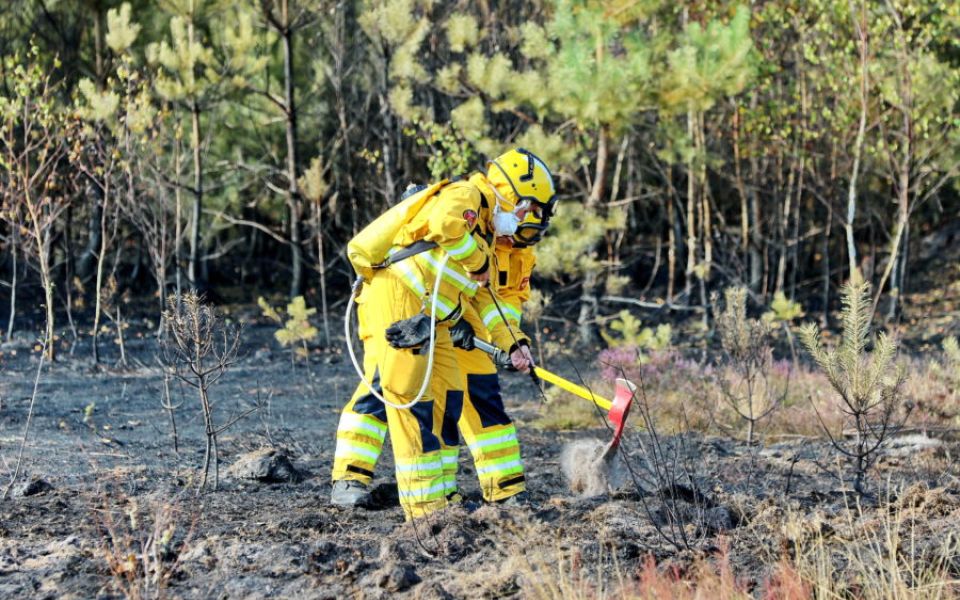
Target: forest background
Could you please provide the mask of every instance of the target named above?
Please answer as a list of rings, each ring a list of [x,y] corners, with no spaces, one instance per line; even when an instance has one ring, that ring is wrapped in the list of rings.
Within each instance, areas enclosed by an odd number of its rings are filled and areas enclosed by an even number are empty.
[[[169,295],[196,287],[215,300],[251,303],[261,294],[301,295],[320,310],[324,343],[330,343],[353,275],[342,250],[352,235],[396,200],[408,185],[469,172],[510,146],[525,146],[542,156],[559,178],[560,202],[549,236],[538,246],[537,286],[544,319],[562,322],[588,343],[611,316],[630,306],[709,318],[710,292],[732,285],[746,286],[752,306],[796,300],[825,326],[840,303],[839,287],[857,268],[873,286],[872,307],[878,320],[897,320],[915,267],[945,248],[959,230],[960,112],[960,3],[931,0],[774,0],[747,4],[712,0],[679,3],[654,0],[491,2],[272,0],[17,0],[0,17],[0,254],[8,339],[22,322],[44,323],[47,354],[123,318],[118,307],[159,317]]]

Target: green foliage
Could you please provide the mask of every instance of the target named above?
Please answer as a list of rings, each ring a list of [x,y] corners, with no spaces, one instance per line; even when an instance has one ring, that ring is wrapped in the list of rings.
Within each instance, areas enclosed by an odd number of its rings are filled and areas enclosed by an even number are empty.
[[[155,84],[155,88],[162,98],[169,100],[181,100],[199,97],[219,82],[220,78],[216,70],[216,62],[212,48],[205,45],[196,37],[191,38],[189,31],[193,28],[183,17],[175,16],[170,21],[170,41],[164,40],[159,43],[148,46],[147,55],[149,62],[155,64],[160,68]]]
[[[477,157],[472,145],[468,140],[468,135],[460,133],[456,124],[445,126],[428,121],[424,122],[417,121],[413,124],[420,129],[407,128],[403,131],[407,136],[415,138],[417,145],[429,149],[430,153],[427,159],[427,164],[432,179],[439,179],[467,173],[471,166],[476,161]],[[476,108],[482,111],[481,105]]]
[[[448,41],[450,48],[453,52],[461,52],[476,45],[479,39],[479,27],[477,21],[472,15],[456,13],[452,15],[448,18],[446,26]]]
[[[307,356],[306,344],[316,339],[319,330],[310,323],[309,318],[318,311],[314,308],[307,308],[304,297],[299,295],[287,304],[285,312],[287,317],[285,321],[278,310],[273,308],[263,297],[259,297],[257,302],[262,311],[263,315],[278,324],[283,324],[274,334],[275,339],[284,347],[300,344],[294,351],[295,355],[303,358]]]
[[[99,91],[91,80],[84,79],[79,82],[78,87],[82,96],[86,103],[78,108],[78,113],[81,118],[91,121],[111,121],[115,115],[121,99],[118,94],[110,90]]]
[[[613,348],[622,347],[632,347],[638,350],[638,360],[642,365],[647,359],[641,351],[659,351],[667,349],[671,346],[672,336],[672,327],[668,324],[659,324],[655,330],[649,327],[642,327],[642,322],[634,316],[627,310],[623,310],[618,313],[618,317],[611,322],[609,327],[610,331],[601,331],[601,335],[609,347]]]
[[[535,247],[538,271],[545,276],[573,275],[580,274],[599,268],[599,262],[592,250],[609,228],[619,227],[622,223],[622,214],[615,212],[611,217],[602,217],[579,203],[573,202],[558,205],[556,217],[551,222],[550,234]]]
[[[553,20],[547,24],[547,35],[556,43],[556,51],[546,60],[545,69],[549,77],[548,89],[551,97],[551,108],[561,116],[574,119],[581,127],[611,126],[618,129],[638,118],[654,101],[655,58],[649,44],[649,37],[644,29],[633,24],[625,26],[598,3],[588,3],[560,0],[556,4]]]
[[[124,2],[119,9],[111,9],[107,11],[107,33],[104,38],[107,44],[115,54],[122,55],[130,49],[141,31],[141,26],[131,21],[131,6],[128,2]]]
[[[395,45],[404,42],[414,31],[418,26],[414,9],[419,3],[414,0],[388,0],[383,2],[367,2],[359,19],[359,23],[366,34],[372,39]]]
[[[732,20],[727,25],[717,20],[711,21],[705,29],[695,22],[691,23],[681,36],[677,48],[669,52],[667,58],[668,67],[660,81],[660,105],[666,109],[702,111],[710,109],[719,98],[737,94],[744,89],[754,73],[753,42],[749,31],[750,9],[739,5]]]
[[[868,353],[866,349],[870,336],[871,303],[870,284],[856,277],[842,287],[843,309],[841,313],[842,323],[842,341],[836,349],[825,348],[820,339],[819,328],[813,323],[803,324],[800,334],[801,340],[816,362],[824,371],[832,385],[845,401],[859,407],[875,406],[881,396],[895,383],[900,375],[898,369],[893,369],[893,361],[896,351],[896,343],[883,332],[878,334],[873,351]]]
[[[801,304],[792,300],[788,299],[782,291],[777,291],[770,306],[770,311],[763,314],[762,319],[767,322],[781,322],[787,324],[805,315]]]
[[[532,22],[526,22],[521,26],[521,30],[523,41],[520,51],[523,56],[530,60],[546,59],[555,53],[555,47],[549,38],[544,28],[539,24]]]

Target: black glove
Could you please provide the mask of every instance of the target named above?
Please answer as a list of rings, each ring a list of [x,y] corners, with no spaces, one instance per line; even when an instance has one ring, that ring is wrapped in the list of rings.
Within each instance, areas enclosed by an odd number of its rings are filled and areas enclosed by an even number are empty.
[[[473,342],[475,334],[474,329],[465,319],[461,319],[450,328],[450,334],[454,346],[469,351],[473,350],[475,347]]]
[[[386,339],[391,346],[398,349],[415,348],[420,348],[428,342],[430,337],[430,325],[431,321],[430,316],[420,313],[412,317],[395,322],[391,326],[386,329],[385,334]]]

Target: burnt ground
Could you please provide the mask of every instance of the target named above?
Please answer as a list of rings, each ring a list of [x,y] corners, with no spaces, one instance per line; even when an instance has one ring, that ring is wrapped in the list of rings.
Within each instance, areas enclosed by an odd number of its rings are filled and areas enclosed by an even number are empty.
[[[460,480],[469,502],[407,525],[398,506],[388,451],[378,471],[375,509],[351,511],[331,507],[327,501],[338,411],[356,384],[351,368],[340,354],[316,352],[297,367],[272,341],[268,327],[252,327],[246,332],[245,356],[211,392],[221,424],[260,400],[263,407],[220,435],[221,489],[195,496],[204,447],[202,421],[192,389],[172,387],[178,436],[175,450],[169,416],[160,406],[163,381],[149,336],[129,341],[135,368],[93,370],[82,349],[43,370],[20,481],[0,507],[0,598],[180,597],[184,598],[489,597],[556,597],[574,594],[599,595],[630,581],[650,555],[673,573],[683,573],[699,559],[726,553],[742,585],[758,593],[780,557],[792,557],[811,540],[856,540],[893,514],[910,521],[918,541],[910,551],[945,565],[954,574],[960,561],[948,540],[960,533],[960,485],[954,463],[960,444],[945,438],[901,438],[885,453],[871,482],[875,493],[859,501],[835,474],[843,469],[827,441],[772,438],[756,448],[722,437],[662,432],[660,455],[650,436],[634,426],[623,445],[631,472],[618,492],[585,499],[567,490],[561,471],[561,450],[574,439],[607,437],[602,426],[575,432],[540,431],[532,424],[545,410],[526,379],[504,376],[506,404],[519,426],[532,503],[522,507],[481,506],[471,463],[463,450]],[[4,346],[0,379],[0,482],[9,481],[26,419],[37,360],[28,343]],[[280,449],[303,475],[298,482],[270,483],[227,476],[227,466],[261,447]],[[662,456],[667,476],[651,477],[651,458]]]

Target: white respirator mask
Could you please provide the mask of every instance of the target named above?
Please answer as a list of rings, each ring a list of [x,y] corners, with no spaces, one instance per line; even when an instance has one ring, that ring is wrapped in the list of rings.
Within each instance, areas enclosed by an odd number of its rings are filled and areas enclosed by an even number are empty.
[[[497,236],[513,236],[519,226],[521,219],[516,213],[526,208],[528,201],[522,201],[516,205],[513,211],[506,211],[501,206],[501,201],[507,202],[498,191],[495,186],[491,186],[497,201],[493,211],[493,222],[494,234]]]

